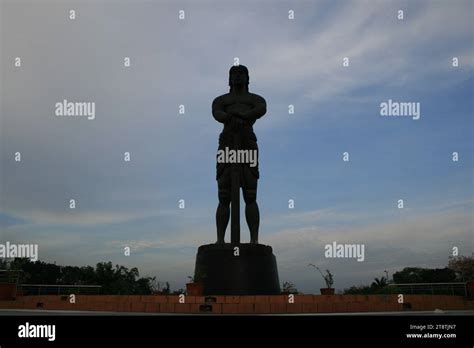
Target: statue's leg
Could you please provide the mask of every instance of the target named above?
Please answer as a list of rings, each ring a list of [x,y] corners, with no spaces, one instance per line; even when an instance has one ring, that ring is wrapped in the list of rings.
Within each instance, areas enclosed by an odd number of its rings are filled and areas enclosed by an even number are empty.
[[[256,199],[257,197],[257,183],[258,179],[249,167],[244,166],[243,169],[244,181],[243,194],[246,205],[245,211],[246,219],[250,232],[250,242],[253,244],[258,244],[259,217],[259,210]]]
[[[246,205],[245,211],[246,219],[250,232],[250,236],[251,238],[250,243],[254,244],[258,244],[258,240],[259,220],[260,220],[259,215],[259,210],[258,205],[256,201],[256,197],[257,189],[250,189],[244,188],[243,191],[244,198]]]
[[[225,234],[230,217],[230,204],[231,200],[230,181],[230,172],[228,168],[226,168],[219,178],[218,181],[218,194],[219,202],[216,213],[217,239],[217,243],[224,243]]]

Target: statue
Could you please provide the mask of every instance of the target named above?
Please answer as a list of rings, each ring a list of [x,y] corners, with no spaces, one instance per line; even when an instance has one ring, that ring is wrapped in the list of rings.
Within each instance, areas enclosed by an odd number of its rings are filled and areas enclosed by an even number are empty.
[[[214,99],[212,106],[212,113],[215,119],[224,125],[222,133],[220,134],[216,168],[217,172],[218,194],[219,204],[216,212],[217,242],[199,246],[196,257],[194,280],[203,284],[203,295],[272,295],[281,294],[276,259],[270,246],[258,243],[259,220],[259,209],[257,203],[257,184],[259,177],[257,139],[253,131],[254,122],[266,113],[266,102],[262,97],[248,92],[249,74],[245,65],[232,66],[229,72],[230,92]],[[246,206],[245,211],[246,220],[250,231],[250,243],[240,243],[240,191],[241,187]],[[224,243],[224,237],[230,218],[231,220],[231,243]]]
[[[232,66],[229,72],[229,82],[230,92],[215,98],[212,104],[212,114],[217,121],[225,125],[219,139],[219,150],[222,154],[225,151],[234,150],[233,155],[245,154],[248,161],[255,153],[256,163],[238,163],[218,162],[216,166],[219,204],[216,212],[217,244],[224,244],[224,238],[232,207],[231,235],[231,242],[235,244],[240,243],[240,218],[239,214],[240,188],[242,188],[245,205],[245,214],[250,233],[250,244],[258,244],[259,211],[256,199],[257,195],[257,182],[259,178],[258,161],[258,152],[257,139],[253,130],[254,123],[266,113],[266,103],[264,97],[248,92],[249,78],[248,70],[244,65]]]

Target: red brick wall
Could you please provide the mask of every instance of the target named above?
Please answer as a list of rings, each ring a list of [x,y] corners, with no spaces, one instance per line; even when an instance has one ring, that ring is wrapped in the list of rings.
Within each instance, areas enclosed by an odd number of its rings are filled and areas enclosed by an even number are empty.
[[[163,313],[181,313],[185,314],[209,312],[223,314],[254,314],[277,313],[329,313],[352,312],[375,312],[413,310],[412,311],[441,309],[446,310],[457,310],[474,309],[474,301],[469,301],[460,296],[428,295],[404,295],[405,309],[403,304],[398,303],[397,295],[294,295],[294,302],[290,303],[288,295],[268,296],[184,296],[184,303],[180,303],[180,297],[156,295],[144,296],[92,295],[77,295],[74,303],[70,303],[68,297],[54,296],[22,296],[13,301],[0,301],[0,308],[9,309],[28,309],[65,310],[102,311]]]

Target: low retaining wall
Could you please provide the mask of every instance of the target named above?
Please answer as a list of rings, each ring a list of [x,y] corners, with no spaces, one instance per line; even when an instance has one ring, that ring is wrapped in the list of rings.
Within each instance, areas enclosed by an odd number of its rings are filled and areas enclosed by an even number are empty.
[[[7,301],[14,300],[16,296],[17,292],[17,287],[16,283],[0,283],[0,301]]]
[[[398,303],[398,295],[289,295],[267,296],[166,296],[159,295],[139,296],[111,295],[75,295],[75,303],[70,303],[68,296],[45,295],[47,296],[20,296],[14,301],[0,301],[0,309],[36,309],[59,310],[102,311],[168,313],[202,313],[235,314],[295,313],[325,313],[358,312],[415,311],[442,309],[442,310],[463,310],[474,309],[474,301],[470,301],[460,296],[432,295],[404,295],[403,303]]]

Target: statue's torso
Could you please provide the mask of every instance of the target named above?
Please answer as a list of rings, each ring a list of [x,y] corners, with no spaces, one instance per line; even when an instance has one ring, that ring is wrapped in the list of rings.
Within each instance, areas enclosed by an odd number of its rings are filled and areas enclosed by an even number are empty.
[[[257,138],[253,130],[253,126],[255,120],[251,121],[244,121],[243,125],[238,128],[238,130],[232,128],[231,123],[224,124],[224,128],[219,137],[219,150],[224,150],[226,147],[230,149],[235,148],[235,136],[237,133],[241,141],[237,149],[254,150],[258,152]],[[218,97],[222,98],[222,102],[224,106],[224,112],[231,113],[237,111],[245,112],[254,108],[257,101],[258,96],[251,93],[240,95],[229,93]],[[217,179],[223,173],[228,164],[226,163],[217,163]],[[258,161],[256,167],[250,167],[246,165],[255,177],[259,178]]]
[[[257,101],[258,96],[254,94],[250,93],[239,95],[228,93],[221,96],[225,112],[230,113],[237,111],[245,112],[254,108]],[[254,120],[252,121],[245,121],[238,131],[242,140],[242,144],[241,149],[257,149],[257,139],[253,129]],[[225,124],[222,132],[220,136],[220,147],[232,146],[231,141],[232,133],[236,131],[229,124]]]

